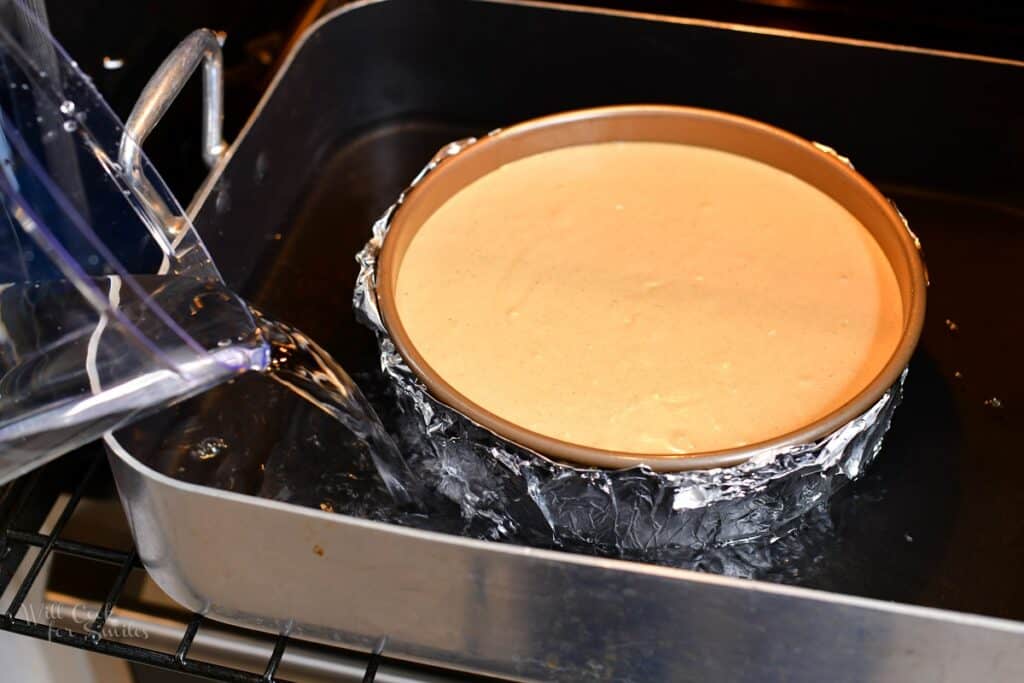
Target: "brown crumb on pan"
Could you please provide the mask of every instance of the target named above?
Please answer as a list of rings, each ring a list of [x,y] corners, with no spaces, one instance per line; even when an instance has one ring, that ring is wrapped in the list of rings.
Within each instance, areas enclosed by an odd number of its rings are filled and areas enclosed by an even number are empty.
[[[324,550],[321,546],[317,545],[313,545],[313,553],[317,555],[318,556],[323,557],[324,555]]]

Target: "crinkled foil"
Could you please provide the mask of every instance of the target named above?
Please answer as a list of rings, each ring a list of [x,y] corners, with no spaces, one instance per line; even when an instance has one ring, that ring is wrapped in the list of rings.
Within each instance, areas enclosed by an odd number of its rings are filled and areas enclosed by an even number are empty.
[[[691,566],[705,553],[761,538],[774,539],[805,513],[822,505],[837,489],[861,475],[877,455],[901,395],[905,373],[867,412],[827,437],[813,443],[763,451],[741,465],[727,468],[661,474],[642,466],[619,470],[581,468],[560,463],[503,439],[433,397],[401,357],[382,321],[376,293],[376,263],[395,211],[405,194],[374,225],[372,238],[357,257],[360,267],[353,302],[363,322],[374,331],[379,342],[381,369],[391,385],[399,407],[399,427],[411,470],[438,493],[458,505],[465,520],[483,537],[507,538],[570,549],[592,550],[619,556],[651,559],[668,550]],[[414,187],[426,174],[476,141],[472,138],[452,143],[440,151],[409,187]],[[722,553],[711,553],[718,562]]]

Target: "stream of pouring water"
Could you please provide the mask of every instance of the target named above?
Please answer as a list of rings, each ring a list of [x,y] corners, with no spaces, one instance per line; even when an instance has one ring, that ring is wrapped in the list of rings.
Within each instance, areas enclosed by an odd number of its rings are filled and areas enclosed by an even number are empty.
[[[412,504],[417,498],[410,490],[413,480],[395,443],[385,430],[375,412],[358,387],[340,365],[323,349],[300,331],[286,324],[272,320],[253,310],[259,332],[269,346],[269,363],[262,373],[288,390],[308,404],[315,407],[348,430],[357,439],[363,441],[381,479],[394,501],[402,506]]]
[[[421,492],[400,451],[357,385],[329,354],[300,331],[253,311],[256,327],[254,337],[224,346],[260,350],[261,361],[254,367],[177,404],[163,408],[114,434],[118,449],[162,473],[184,481],[330,511],[343,510],[373,519],[415,509],[422,501]]]

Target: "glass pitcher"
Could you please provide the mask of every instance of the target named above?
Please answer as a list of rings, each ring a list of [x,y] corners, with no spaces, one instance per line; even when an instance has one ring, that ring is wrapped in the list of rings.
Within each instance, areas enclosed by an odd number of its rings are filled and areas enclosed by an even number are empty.
[[[44,20],[19,0],[0,0],[0,484],[159,407],[182,400],[245,370],[263,367],[267,355],[247,306],[227,289],[187,216],[139,148],[191,72],[204,63],[204,151],[208,162],[215,163],[223,150],[221,139],[220,47],[214,33],[198,30],[170,56],[148,85],[126,126],[122,124],[78,67],[49,35]]]

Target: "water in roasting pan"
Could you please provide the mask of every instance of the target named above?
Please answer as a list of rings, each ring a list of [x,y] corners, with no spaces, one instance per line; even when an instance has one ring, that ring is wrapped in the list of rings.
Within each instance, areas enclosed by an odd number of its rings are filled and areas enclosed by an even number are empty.
[[[379,517],[407,506],[414,499],[403,459],[358,386],[332,357],[304,334],[286,324],[269,319],[254,311],[258,335],[266,354],[260,371],[244,373],[116,433],[120,447],[165,474],[186,481],[330,511],[341,504],[368,517]]]

